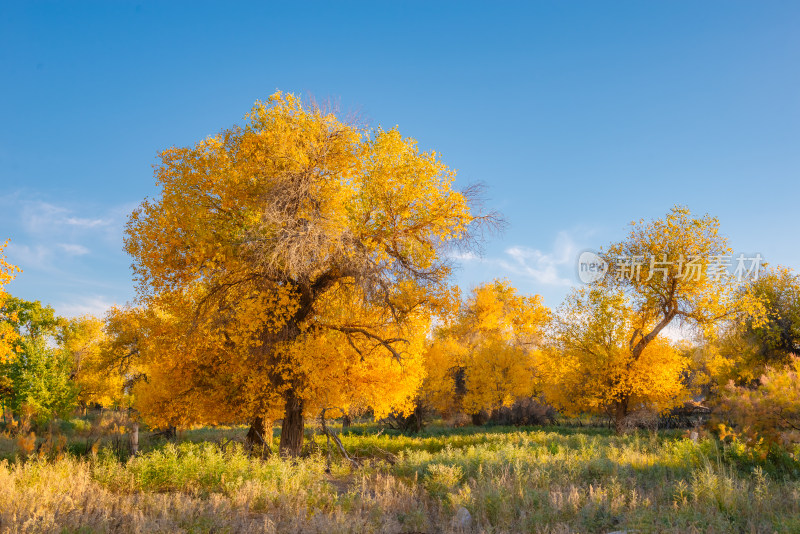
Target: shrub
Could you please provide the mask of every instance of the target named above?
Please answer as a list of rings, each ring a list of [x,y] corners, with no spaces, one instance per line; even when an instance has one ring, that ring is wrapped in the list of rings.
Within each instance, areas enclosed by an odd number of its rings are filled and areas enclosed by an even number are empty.
[[[513,405],[509,407],[501,407],[494,410],[489,418],[489,423],[501,425],[527,426],[551,424],[555,422],[557,412],[550,406],[544,404],[533,398],[523,398],[515,401]]]
[[[777,445],[787,448],[800,444],[800,381],[798,377],[800,370],[800,359],[794,357],[790,364],[782,368],[768,368],[760,380],[760,385],[754,388],[740,387],[730,383],[723,390],[719,404],[716,409],[714,422],[725,432],[740,435],[752,446],[766,446]]]

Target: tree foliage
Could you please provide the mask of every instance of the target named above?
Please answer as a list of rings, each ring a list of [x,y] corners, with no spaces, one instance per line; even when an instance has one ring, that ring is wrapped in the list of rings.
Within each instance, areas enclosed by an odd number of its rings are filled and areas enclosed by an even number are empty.
[[[739,289],[739,298],[759,302],[760,309],[759,313],[734,315],[718,324],[714,337],[695,348],[695,374],[700,384],[711,394],[719,393],[718,389],[732,381],[735,385],[755,387],[768,368],[780,368],[790,363],[792,357],[800,353],[800,278],[789,269],[779,266],[768,268],[762,275]]]
[[[737,281],[716,268],[732,253],[725,238],[719,232],[719,221],[711,216],[695,217],[685,207],[675,206],[664,218],[633,223],[627,239],[611,245],[602,255],[610,268],[595,288],[575,293],[562,309],[555,331],[555,344],[564,354],[553,354],[554,389],[556,399],[561,392],[576,390],[567,403],[562,399],[561,404],[568,407],[582,405],[589,410],[601,408],[612,414],[618,431],[622,429],[628,412],[643,402],[663,409],[683,396],[680,375],[686,367],[686,361],[660,336],[667,326],[676,324],[712,337],[718,323],[747,312],[757,321],[763,307],[758,299],[740,291]]]
[[[783,366],[789,364],[792,356],[800,355],[800,277],[787,268],[779,266],[768,270],[766,274],[753,281],[747,291],[760,301],[764,307],[763,315],[755,319],[745,316],[739,323],[740,335],[754,347],[753,361],[749,362],[759,373],[766,366]]]
[[[545,385],[545,398],[566,413],[587,412],[612,416],[620,430],[628,412],[640,408],[654,409],[658,411],[669,409],[685,399],[688,393],[682,381],[682,375],[688,364],[686,357],[663,337],[654,338],[636,357],[631,349],[630,341],[635,334],[639,319],[636,312],[619,289],[595,287],[575,290],[553,317],[552,344],[546,352],[547,367]]]
[[[612,267],[603,281],[604,285],[621,290],[629,300],[636,315],[633,336],[629,342],[634,358],[673,321],[687,326],[700,328],[710,337],[719,321],[741,311],[758,311],[758,301],[739,296],[735,279],[713,271],[712,266],[716,260],[732,255],[727,240],[719,231],[719,219],[707,215],[700,217],[693,216],[687,208],[676,206],[662,219],[634,222],[627,238],[611,246],[603,255]],[[636,267],[635,258],[643,263]]]
[[[11,380],[13,391],[9,405],[16,414],[29,413],[40,423],[58,417],[63,418],[70,415],[76,404],[78,389],[77,385],[71,380],[72,362],[69,355],[51,348],[43,338],[23,337],[19,345],[21,349],[19,355],[6,369]]]
[[[9,296],[5,289],[6,285],[15,278],[17,272],[22,272],[19,268],[7,262],[6,257],[3,253],[8,244],[8,240],[0,246],[0,311],[0,352],[0,364],[4,363],[11,359],[14,355],[14,342],[19,338],[16,331],[11,324],[17,320],[12,311],[6,311],[5,302]]]
[[[108,365],[104,353],[107,349],[108,341],[103,320],[88,315],[66,320],[58,331],[58,349],[71,363],[70,377],[78,390],[77,400],[80,406],[99,405],[105,407],[119,406],[124,403],[124,379],[117,367]]]
[[[0,377],[4,404],[18,414],[25,412],[31,414],[40,422],[67,415],[74,406],[78,389],[71,380],[72,358],[56,348],[56,336],[64,321],[56,315],[52,307],[43,305],[38,301],[28,301],[8,296],[2,306],[6,327],[12,330],[16,338],[13,342],[13,358],[0,365]]]
[[[428,402],[442,412],[463,411],[472,414],[512,405],[517,399],[534,396],[541,384],[537,367],[544,329],[549,319],[549,310],[541,303],[541,296],[520,296],[507,280],[497,280],[475,288],[454,319],[439,329],[426,354],[427,379],[425,388]]]
[[[758,387],[736,386],[733,382],[729,382],[722,392],[720,401],[715,412],[715,420],[724,427],[729,425],[734,432],[742,436],[752,445],[780,445],[786,447],[800,443],[800,359],[793,357],[786,366],[768,367],[760,378]]]
[[[413,339],[433,311],[447,305],[451,297],[447,283],[451,268],[443,251],[450,243],[470,237],[470,227],[478,221],[470,206],[470,197],[453,189],[454,173],[433,153],[420,152],[414,140],[402,137],[396,129],[365,132],[340,121],[335,115],[305,104],[291,94],[275,93],[266,103],[256,102],[244,126],[231,128],[190,147],[164,150],[156,174],[160,192],[158,199],[145,201],[129,218],[125,248],[133,257],[142,303],[171,323],[187,328],[166,328],[162,365],[175,365],[165,376],[186,377],[178,369],[220,368],[200,375],[224,377],[228,390],[254,418],[280,407],[283,412],[281,451],[297,455],[302,438],[303,413],[323,404],[370,396],[378,382],[381,403],[402,407],[421,381],[420,344]],[[203,420],[201,414],[186,414],[187,419]]]

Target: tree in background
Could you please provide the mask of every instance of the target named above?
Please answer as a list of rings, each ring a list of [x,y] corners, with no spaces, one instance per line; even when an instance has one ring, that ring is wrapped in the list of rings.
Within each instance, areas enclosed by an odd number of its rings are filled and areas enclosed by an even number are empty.
[[[587,413],[605,414],[613,417],[617,431],[624,429],[624,418],[629,411],[641,407],[662,411],[670,408],[685,400],[689,393],[681,380],[688,363],[687,358],[662,337],[655,338],[635,357],[629,344],[639,322],[636,313],[621,291],[600,287],[575,289],[555,315],[552,330],[552,344],[545,353],[546,365],[544,388],[546,400],[568,414]]]
[[[428,402],[444,413],[461,410],[476,417],[482,411],[490,412],[502,406],[509,406],[519,399],[535,396],[541,384],[537,368],[543,333],[550,316],[549,311],[541,302],[541,297],[519,295],[506,279],[476,287],[454,319],[440,329],[426,352],[427,381],[424,388]]]
[[[685,365],[676,361],[669,343],[659,341],[659,336],[668,325],[677,324],[713,336],[717,324],[738,314],[750,313],[756,321],[763,308],[758,299],[740,291],[738,282],[717,268],[732,254],[725,238],[719,234],[719,221],[711,216],[693,217],[687,208],[674,207],[663,219],[634,222],[627,239],[613,245],[602,255],[610,268],[595,290],[576,293],[561,312],[555,335],[556,346],[568,351],[567,356],[586,363],[579,368],[590,371],[592,359],[600,357],[596,367],[613,366],[604,375],[608,379],[595,385],[611,393],[601,395],[614,420],[617,430],[622,430],[626,416],[639,397],[628,378],[651,357],[667,366],[658,373],[680,373]],[[559,381],[574,377],[573,384],[581,384],[580,373],[559,371],[559,364],[569,369],[570,364],[554,362],[552,368]],[[666,387],[660,391],[678,393],[676,377],[664,375],[659,382]],[[587,408],[593,408],[598,392],[587,398]]]
[[[758,301],[762,308],[760,313],[754,315],[742,314],[734,315],[719,323],[714,337],[696,346],[693,352],[696,379],[703,385],[705,391],[712,395],[719,393],[719,389],[731,382],[738,386],[757,387],[767,368],[780,369],[791,363],[791,358],[800,354],[800,277],[787,268],[778,266],[769,268],[757,279],[740,288],[739,298]]]
[[[6,315],[4,301],[9,297],[4,286],[13,280],[17,272],[21,272],[19,268],[7,262],[3,252],[8,244],[7,240],[0,247],[0,369],[16,355],[14,342],[18,339],[18,335],[11,322],[17,319],[12,315]],[[8,375],[0,371],[0,408],[4,422],[5,420],[6,403],[13,393],[13,383]]]
[[[770,269],[747,287],[747,293],[760,300],[764,307],[764,313],[756,318],[744,316],[734,322],[729,332],[729,342],[738,348],[742,361],[738,362],[737,368],[741,374],[735,380],[741,384],[748,380],[752,381],[764,373],[767,367],[780,368],[790,364],[792,357],[800,355],[800,277],[787,268],[778,266]],[[722,347],[726,355],[731,355],[731,351]]]
[[[200,392],[188,397],[187,392],[193,392],[192,376],[172,371],[175,351],[183,349],[188,358],[196,347],[202,350],[202,346],[176,347],[172,338],[183,339],[181,332],[190,326],[172,319],[158,309],[129,306],[120,307],[114,306],[106,314],[104,321],[104,341],[98,357],[98,367],[120,377],[122,385],[123,403],[135,406],[153,428],[166,428],[189,425],[194,421],[187,418],[187,413],[203,414],[199,417],[210,423],[223,423],[232,421],[215,419],[208,412],[208,406],[215,406],[214,399],[209,397],[209,392]],[[173,376],[169,381],[170,372]],[[198,342],[203,340],[198,336]]]
[[[124,378],[116,366],[108,365],[103,353],[108,343],[103,321],[96,317],[88,315],[67,320],[59,329],[57,336],[59,350],[71,363],[70,378],[78,389],[77,402],[83,410],[92,405],[107,407],[118,406],[124,403]]]
[[[765,453],[775,446],[790,447],[800,443],[800,391],[798,387],[798,354],[800,350],[800,278],[789,269],[778,266],[768,270],[741,290],[742,296],[759,299],[764,311],[757,317],[745,315],[734,317],[721,325],[719,335],[696,349],[702,365],[697,373],[706,384],[712,400],[714,419],[724,436],[730,433],[744,438],[748,444]]]
[[[29,413],[40,424],[55,418],[67,418],[75,409],[79,388],[70,379],[73,363],[69,355],[61,352],[50,347],[44,338],[36,338],[24,337],[20,343],[20,356],[9,366],[8,371],[13,387],[13,395],[10,403],[13,411],[18,414]]]
[[[3,313],[5,317],[11,317],[9,323],[18,336],[37,341],[54,341],[59,329],[64,323],[64,319],[56,315],[54,310],[50,305],[43,306],[40,301],[28,301],[11,296],[7,296],[3,305]]]
[[[315,107],[305,106],[291,94],[276,93],[265,103],[256,103],[244,127],[234,127],[189,148],[174,148],[163,152],[156,173],[161,192],[155,201],[146,201],[129,218],[125,248],[133,257],[143,303],[165,314],[172,321],[191,325],[182,338],[162,337],[172,349],[163,353],[174,361],[192,359],[192,366],[222,366],[233,381],[220,385],[220,395],[230,392],[234,398],[247,398],[253,423],[278,402],[282,411],[281,452],[299,455],[312,386],[337,387],[340,377],[318,373],[337,359],[337,347],[349,347],[350,376],[359,378],[359,397],[379,383],[387,383],[382,401],[402,407],[417,387],[418,380],[387,381],[404,374],[421,377],[418,345],[409,334],[434,311],[448,304],[450,268],[443,251],[454,242],[469,238],[471,225],[483,220],[472,212],[470,196],[452,189],[454,175],[434,153],[420,153],[414,140],[402,138],[397,130],[364,132]]]
[[[52,307],[43,305],[38,301],[27,301],[9,296],[4,302],[2,315],[6,318],[6,323],[15,333],[17,339],[13,342],[14,358],[0,365],[0,376],[4,377],[6,401],[15,414],[29,413],[40,423],[56,417],[65,417],[74,408],[78,389],[71,380],[72,362],[70,356],[56,348],[56,337],[59,327],[64,324],[64,320],[56,316]]]
[[[446,418],[463,412],[462,399],[466,392],[465,387],[464,374],[465,370],[464,363],[466,352],[465,346],[458,341],[446,325],[440,325],[435,331],[424,353],[425,371],[425,379],[420,393],[422,403],[433,408]]]

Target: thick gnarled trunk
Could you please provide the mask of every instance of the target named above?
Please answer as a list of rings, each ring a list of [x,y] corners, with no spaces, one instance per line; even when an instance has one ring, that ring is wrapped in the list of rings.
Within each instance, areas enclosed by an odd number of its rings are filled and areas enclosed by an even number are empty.
[[[613,416],[614,418],[614,429],[617,434],[622,434],[626,429],[626,419],[628,412],[627,407],[628,403],[626,398],[625,400],[616,401],[613,408],[614,408]]]
[[[251,451],[255,448],[262,448],[262,458],[268,457],[271,453],[270,449],[273,441],[273,424],[271,420],[259,416],[254,418],[249,429],[245,439],[246,448]]]
[[[289,457],[296,457],[300,455],[302,449],[304,433],[304,426],[303,407],[302,400],[298,398],[294,391],[290,389],[286,395],[286,399],[284,415],[281,427],[281,434],[279,448],[280,456]]]

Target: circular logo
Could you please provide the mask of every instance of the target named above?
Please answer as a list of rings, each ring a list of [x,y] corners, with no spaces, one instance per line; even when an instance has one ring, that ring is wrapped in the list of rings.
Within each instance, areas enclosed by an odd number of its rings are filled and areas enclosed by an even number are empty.
[[[608,271],[608,263],[602,258],[593,252],[589,251],[582,252],[578,259],[578,277],[582,283],[589,284],[602,280],[605,275]]]

